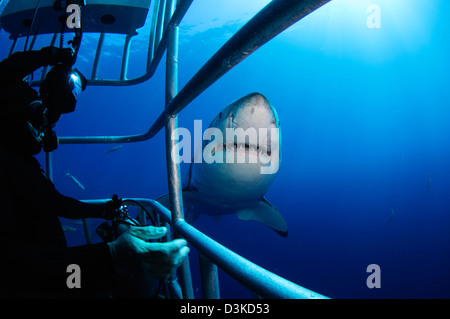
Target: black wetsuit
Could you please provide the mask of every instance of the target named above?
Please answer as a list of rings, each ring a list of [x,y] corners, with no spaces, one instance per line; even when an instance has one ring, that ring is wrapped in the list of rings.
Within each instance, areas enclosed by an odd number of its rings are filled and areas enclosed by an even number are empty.
[[[38,151],[27,128],[26,108],[30,102],[38,98],[37,92],[23,82],[22,78],[41,66],[53,64],[40,50],[23,53],[16,53],[9,58],[0,62],[0,113],[1,117],[0,128],[0,297],[60,297],[64,298],[79,297],[106,297],[114,284],[114,271],[109,249],[105,243],[68,248],[58,217],[74,218],[101,217],[106,209],[105,205],[87,204],[60,194],[42,171],[40,165],[33,155]],[[81,271],[81,288],[68,289],[66,281],[69,275],[66,268],[72,264],[77,264]]]

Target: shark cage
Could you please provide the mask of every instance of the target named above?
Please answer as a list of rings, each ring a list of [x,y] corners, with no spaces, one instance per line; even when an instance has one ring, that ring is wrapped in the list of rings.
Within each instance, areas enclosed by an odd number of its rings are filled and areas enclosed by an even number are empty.
[[[151,78],[165,53],[166,59],[165,108],[147,131],[141,134],[122,136],[95,136],[59,137],[59,144],[134,143],[149,140],[164,127],[170,204],[170,211],[153,199],[136,198],[130,202],[151,212],[155,219],[171,226],[175,237],[185,238],[198,252],[204,299],[220,299],[218,267],[259,297],[295,299],[328,298],[291,282],[251,262],[228,249],[185,222],[180,177],[180,164],[177,160],[178,146],[170,137],[177,127],[177,115],[198,96],[231,69],[277,35],[330,0],[273,0],[253,17],[220,48],[187,83],[182,89],[178,92],[178,55],[179,25],[194,0],[138,0],[134,1],[118,0],[74,0],[70,1],[38,0],[0,1],[0,11],[3,7],[0,19],[0,28],[9,33],[12,41],[10,55],[17,50],[19,39],[26,40],[23,51],[33,49],[39,36],[50,35],[50,45],[54,46],[59,37],[62,48],[63,37],[74,31],[67,27],[66,20],[61,21],[56,3],[74,4],[80,6],[82,11],[81,18],[82,32],[89,32],[99,38],[93,61],[91,76],[87,80],[89,86],[124,86],[138,84]],[[125,36],[120,73],[116,79],[104,79],[99,76],[100,62],[104,48],[104,38],[112,34]],[[149,19],[147,63],[142,67],[142,74],[129,79],[128,68],[131,51],[131,40],[137,33],[137,29],[146,25],[147,15]],[[193,299],[194,295],[189,262],[187,257],[173,279],[165,282],[176,289],[165,289],[165,298],[178,298]],[[52,179],[52,153],[46,153],[46,174]],[[88,219],[83,219],[87,244],[91,242]],[[44,67],[40,79],[32,81],[31,85],[38,86],[48,71]],[[108,199],[86,200],[100,204]]]

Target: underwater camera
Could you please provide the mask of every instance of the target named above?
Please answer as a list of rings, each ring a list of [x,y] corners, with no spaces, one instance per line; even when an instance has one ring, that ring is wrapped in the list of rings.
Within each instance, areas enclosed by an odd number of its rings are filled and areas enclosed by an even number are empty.
[[[49,116],[49,122],[56,122],[61,114],[69,113],[74,111],[79,94],[84,91],[87,85],[87,80],[79,70],[63,65],[55,65],[48,73],[42,83],[39,90],[43,105],[47,108],[51,116]]]
[[[144,212],[147,218],[154,227],[155,224],[151,215],[143,205],[136,201],[128,199],[122,201],[122,205],[116,209],[117,215],[112,221],[108,222],[109,221],[104,222],[97,227],[95,231],[96,233],[103,241],[108,242],[114,241],[116,239],[123,233],[128,230],[130,226],[142,227],[147,225],[141,225],[136,219],[132,217],[129,209],[126,204],[128,203],[138,207]]]

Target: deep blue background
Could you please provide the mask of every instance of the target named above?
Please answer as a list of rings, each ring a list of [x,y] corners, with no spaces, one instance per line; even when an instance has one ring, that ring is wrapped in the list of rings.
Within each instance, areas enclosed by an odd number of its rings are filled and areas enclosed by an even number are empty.
[[[233,69],[181,112],[179,122],[180,127],[192,128],[194,119],[203,119],[205,129],[212,118],[230,102],[254,91],[262,92],[277,109],[281,120],[283,142],[281,170],[266,196],[279,209],[289,225],[289,238],[282,238],[264,226],[251,222],[240,221],[234,216],[224,216],[219,224],[207,216],[200,216],[195,226],[226,246],[252,261],[294,282],[333,298],[450,298],[450,233],[450,149],[450,105],[449,76],[450,28],[446,14],[450,9],[450,4],[444,0],[334,0],[270,42]],[[81,199],[104,198],[116,193],[122,197],[156,197],[167,192],[163,135],[161,131],[153,140],[125,146],[116,152],[104,155],[113,145],[62,145],[54,153],[54,182],[62,193]],[[160,66],[151,81],[131,87],[89,87],[80,99],[75,113],[64,116],[57,128],[59,136],[136,134],[146,131],[164,107],[164,67]],[[207,10],[207,0],[194,2],[180,29],[180,88],[247,19],[268,1],[256,1],[254,7]],[[122,37],[108,37],[99,75],[110,78],[119,72]],[[146,53],[145,36],[138,36],[133,43],[130,75],[142,74]],[[88,76],[97,42],[96,37],[86,35],[77,65]],[[220,273],[221,295],[227,299],[253,296],[225,274]],[[368,289],[366,267],[374,263],[381,267],[381,289]],[[379,4],[381,11],[381,29],[369,29],[366,24],[368,5]],[[198,277],[196,253],[191,251],[195,296],[202,296]],[[82,244],[84,240],[80,225],[78,231],[67,234],[70,245]],[[64,174],[67,169],[86,186],[86,192],[76,188]],[[1,58],[7,55],[9,44],[6,33],[1,31]],[[182,164],[183,180],[188,165]],[[431,179],[431,191],[426,190]]]

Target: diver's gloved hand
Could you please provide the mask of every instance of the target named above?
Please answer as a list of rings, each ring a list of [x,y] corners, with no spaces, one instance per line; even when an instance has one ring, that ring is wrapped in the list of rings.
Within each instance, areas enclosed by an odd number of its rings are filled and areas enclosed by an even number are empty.
[[[115,193],[112,197],[112,200],[107,202],[104,209],[102,217],[103,218],[107,220],[112,220],[115,218],[120,216],[120,212],[118,210],[122,205],[122,199],[118,198],[118,197]]]
[[[167,232],[167,227],[155,227],[151,226],[141,227],[137,227],[131,226],[129,230],[122,234],[119,238],[112,242],[108,243],[113,262],[117,273],[137,274],[156,279],[168,279],[173,271],[179,267],[189,253],[189,249],[184,239],[178,239],[165,243],[155,243],[147,242],[147,240],[162,238]]]
[[[53,65],[60,64],[70,66],[72,66],[74,61],[73,54],[73,49],[69,48],[60,48],[49,46],[41,49],[41,51],[44,56],[45,64],[53,66]]]

